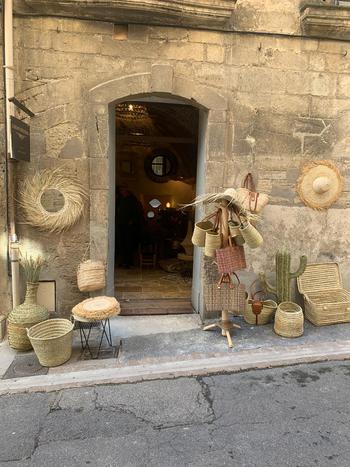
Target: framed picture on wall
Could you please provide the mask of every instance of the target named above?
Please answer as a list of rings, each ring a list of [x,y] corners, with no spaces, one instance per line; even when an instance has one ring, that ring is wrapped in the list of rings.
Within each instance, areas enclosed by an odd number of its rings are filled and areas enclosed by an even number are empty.
[[[120,163],[120,171],[121,175],[127,176],[131,176],[134,175],[134,168],[133,164],[131,160],[121,160]]]

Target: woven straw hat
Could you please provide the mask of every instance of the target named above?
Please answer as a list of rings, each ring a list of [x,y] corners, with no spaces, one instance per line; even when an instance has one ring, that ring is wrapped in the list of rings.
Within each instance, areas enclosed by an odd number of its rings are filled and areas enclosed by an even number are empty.
[[[330,207],[335,202],[336,202],[343,190],[343,178],[338,169],[333,162],[326,160],[319,160],[308,164],[304,167],[297,183],[297,191],[304,204],[314,209],[322,210]]]

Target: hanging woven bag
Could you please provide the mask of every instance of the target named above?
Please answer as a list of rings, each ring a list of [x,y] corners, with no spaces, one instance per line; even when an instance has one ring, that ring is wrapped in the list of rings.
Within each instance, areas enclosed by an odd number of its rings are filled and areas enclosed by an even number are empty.
[[[239,229],[241,234],[244,239],[246,244],[252,249],[258,248],[258,247],[262,245],[263,241],[263,237],[262,236],[259,232],[249,221],[245,221],[240,227]]]
[[[216,260],[218,267],[219,272],[222,274],[230,274],[236,271],[244,269],[247,267],[246,262],[244,248],[243,246],[233,245],[231,237],[229,237],[228,240],[229,245],[227,247],[216,250]]]
[[[208,231],[212,231],[214,227],[214,225],[209,219],[217,215],[214,213],[210,215],[209,215],[199,222],[196,223],[195,226],[192,237],[192,244],[199,247],[203,247],[205,246],[206,234]]]
[[[99,260],[84,260],[87,252],[91,245],[88,245],[84,255],[82,261],[79,265],[77,271],[77,283],[78,287],[81,292],[90,292],[100,290],[105,288],[106,284],[106,275],[105,266],[103,262]]]
[[[255,186],[252,174],[248,173],[244,179],[242,185],[242,187],[237,189],[237,192],[244,208],[252,213],[257,214],[261,212],[264,207],[268,204],[269,198],[267,194],[257,192]]]
[[[221,247],[222,243],[222,234],[220,228],[221,209],[216,214],[215,223],[213,229],[206,232],[205,241],[204,253],[206,256],[215,257],[216,250]]]
[[[231,312],[242,313],[244,312],[246,301],[246,290],[245,285],[241,283],[238,276],[234,272],[234,275],[237,279],[237,283],[233,283],[231,275],[230,277],[231,283],[222,283],[219,288],[217,282],[210,284],[205,284],[203,289],[204,291],[204,299],[206,308],[208,312],[216,312],[224,310]]]

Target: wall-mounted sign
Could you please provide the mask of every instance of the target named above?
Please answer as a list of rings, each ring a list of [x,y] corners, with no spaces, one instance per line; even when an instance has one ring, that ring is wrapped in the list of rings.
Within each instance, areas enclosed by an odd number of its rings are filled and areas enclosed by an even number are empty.
[[[12,158],[16,160],[26,161],[30,161],[30,129],[29,125],[20,120],[15,117],[11,116],[11,125],[12,147]]]

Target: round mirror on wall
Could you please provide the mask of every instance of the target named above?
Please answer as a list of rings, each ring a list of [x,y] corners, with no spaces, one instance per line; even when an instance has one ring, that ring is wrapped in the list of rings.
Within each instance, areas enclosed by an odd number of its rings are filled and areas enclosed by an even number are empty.
[[[147,175],[152,181],[163,183],[168,181],[176,177],[177,172],[178,168],[177,158],[174,154],[167,150],[157,150],[145,158],[144,167]]]

